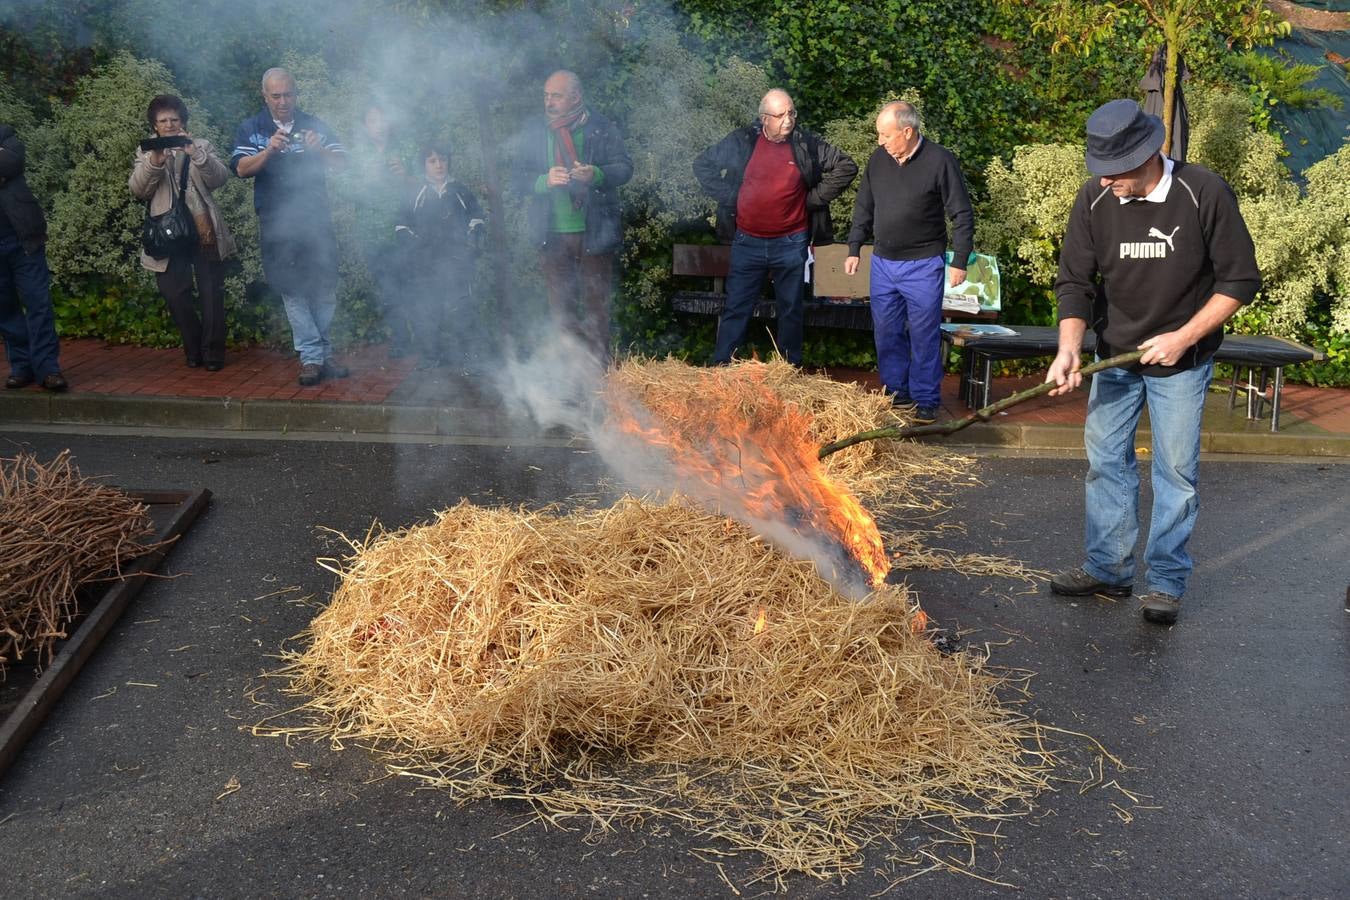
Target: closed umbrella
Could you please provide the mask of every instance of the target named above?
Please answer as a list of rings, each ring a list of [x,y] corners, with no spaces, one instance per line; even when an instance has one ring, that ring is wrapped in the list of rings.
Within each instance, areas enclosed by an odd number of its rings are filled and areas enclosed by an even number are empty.
[[[1189,74],[1183,58],[1179,55],[1174,107],[1171,128],[1171,144],[1168,156],[1177,161],[1185,161],[1188,138],[1188,113],[1182,88],[1182,84]],[[1139,81],[1139,89],[1144,92],[1143,111],[1163,119],[1164,81],[1167,48],[1165,44],[1155,51],[1145,76]]]

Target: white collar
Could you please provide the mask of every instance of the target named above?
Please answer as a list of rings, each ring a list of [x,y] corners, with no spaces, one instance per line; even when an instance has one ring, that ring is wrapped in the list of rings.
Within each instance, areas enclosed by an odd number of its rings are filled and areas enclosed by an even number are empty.
[[[919,139],[912,150],[902,159],[898,159],[892,158],[898,165],[903,166],[910,162],[917,153],[922,145],[924,140],[922,135],[920,135]]]
[[[1152,191],[1143,197],[1123,197],[1119,199],[1122,205],[1132,201],[1140,201],[1156,203],[1166,202],[1173,180],[1174,161],[1170,158],[1163,156],[1163,174]]]
[[[295,124],[294,118],[290,123],[283,123],[277,120],[273,119],[278,131],[286,134],[290,134]]]

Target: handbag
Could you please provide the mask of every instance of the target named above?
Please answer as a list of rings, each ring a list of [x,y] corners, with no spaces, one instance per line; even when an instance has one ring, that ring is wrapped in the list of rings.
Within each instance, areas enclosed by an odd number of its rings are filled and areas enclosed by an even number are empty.
[[[150,257],[160,259],[189,254],[197,243],[198,238],[193,218],[184,198],[189,172],[190,159],[185,153],[178,191],[168,211],[159,215],[150,215],[148,203],[142,230],[142,246]]]

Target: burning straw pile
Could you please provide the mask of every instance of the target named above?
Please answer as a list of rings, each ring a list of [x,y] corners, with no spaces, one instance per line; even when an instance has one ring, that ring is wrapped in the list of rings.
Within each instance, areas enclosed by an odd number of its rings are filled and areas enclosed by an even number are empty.
[[[87,582],[119,573],[121,565],[150,549],[139,541],[154,533],[147,507],[121,491],[81,478],[66,451],[45,467],[29,454],[0,460],[0,677],[8,666],[29,656],[41,664],[50,661],[56,641],[67,636],[66,629],[77,610],[77,589]]]
[[[744,526],[676,495],[663,504],[624,497],[611,508],[573,512],[488,509],[462,503],[423,525],[353,543],[345,560],[328,564],[342,579],[330,605],[310,624],[308,649],[290,655],[283,673],[304,704],[257,727],[257,732],[366,742],[388,752],[392,769],[450,789],[458,798],[522,798],[550,823],[578,819],[597,828],[659,816],[678,823],[696,839],[717,838],[726,844],[700,853],[757,852],[774,878],[793,870],[824,877],[847,875],[862,866],[862,848],[894,836],[908,820],[940,820],[946,836],[965,833],[973,819],[1016,815],[1045,784],[1052,758],[1039,744],[1040,728],[998,698],[1003,682],[973,657],[940,655],[922,633],[920,615],[903,586],[883,585],[857,603],[822,578],[814,564],[785,555]],[[672,449],[699,439],[690,393],[701,397],[703,409],[735,407],[672,363],[620,369],[617,375],[650,406],[635,431]],[[838,403],[823,395],[835,389],[813,382],[806,400],[820,434],[805,436],[807,447],[893,413],[855,388]],[[880,458],[894,451],[878,443],[832,460],[863,484],[885,484]],[[808,385],[789,367],[769,365],[741,373],[781,393]],[[773,430],[757,398],[744,413],[769,435]],[[822,423],[822,408],[855,419]],[[914,861],[912,847],[893,858]]]
[[[898,424],[908,424],[902,411],[893,408],[889,396],[854,384],[809,374],[782,360],[739,362],[716,368],[695,367],[676,360],[627,362],[610,373],[611,407],[616,392],[635,398],[644,410],[661,423],[681,429],[720,428],[731,434],[742,430],[745,421],[782,418],[783,408],[794,409],[805,430],[797,435],[783,428],[779,442],[796,441],[812,456],[823,445],[852,434]],[[854,445],[831,455],[823,463],[823,471],[877,511],[905,509],[935,510],[940,506],[933,489],[967,474],[970,461],[943,449],[905,441],[870,441]],[[708,412],[713,398],[732,398],[737,423],[716,421]]]

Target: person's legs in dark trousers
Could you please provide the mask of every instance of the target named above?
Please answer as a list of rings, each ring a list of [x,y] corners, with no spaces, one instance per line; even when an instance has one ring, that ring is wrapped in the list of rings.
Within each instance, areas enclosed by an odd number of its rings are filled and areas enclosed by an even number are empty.
[[[727,295],[722,314],[719,320],[714,353],[711,361],[714,366],[729,363],[737,348],[743,343],[754,308],[762,291],[764,277],[770,270],[768,241],[738,231],[732,244],[730,265],[726,282]]]
[[[551,233],[541,255],[541,267],[546,283],[546,295],[555,327],[559,333],[581,334],[577,309],[582,292],[580,261],[583,254],[584,234]]]
[[[472,307],[473,261],[467,252],[456,252],[439,262],[435,269],[435,292],[438,298],[434,312],[439,348],[437,355],[442,362],[461,372],[471,369],[473,359],[480,350],[481,338],[476,312]]]
[[[180,333],[188,366],[200,365],[203,361],[202,344],[202,324],[196,309],[196,301],[193,295],[193,275],[192,256],[183,255],[169,258],[165,272],[156,273],[157,286]]]
[[[607,367],[612,357],[611,314],[611,301],[615,271],[615,254],[599,254],[595,255],[583,255],[580,262],[581,298],[583,320],[581,324],[586,342],[599,362]]]
[[[198,250],[194,263],[197,287],[201,308],[201,340],[202,362],[209,367],[216,368],[223,367],[226,343],[226,324],[224,302],[224,286],[225,268],[223,262],[218,259],[214,248]]]
[[[769,263],[775,291],[777,320],[776,341],[779,352],[788,362],[796,366],[801,366],[804,339],[805,267],[809,243],[807,233],[803,232],[768,241]]]
[[[40,248],[32,253],[27,253],[17,238],[0,239],[0,333],[4,336],[11,375],[43,381],[48,375],[60,374],[59,347],[50,295],[50,276],[44,249]]]

